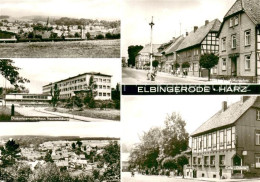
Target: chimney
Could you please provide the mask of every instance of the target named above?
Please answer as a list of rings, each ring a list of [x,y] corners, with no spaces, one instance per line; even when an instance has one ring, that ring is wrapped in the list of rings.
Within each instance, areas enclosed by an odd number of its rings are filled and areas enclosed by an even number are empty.
[[[210,20],[206,20],[205,22],[205,26],[208,25],[209,21]]]
[[[188,36],[188,32],[186,32],[186,36]]]
[[[241,102],[243,103],[251,97],[249,96],[241,96]]]
[[[198,28],[198,26],[194,26],[194,31],[195,33]]]
[[[227,101],[223,101],[222,104],[222,112],[226,111],[227,107]]]

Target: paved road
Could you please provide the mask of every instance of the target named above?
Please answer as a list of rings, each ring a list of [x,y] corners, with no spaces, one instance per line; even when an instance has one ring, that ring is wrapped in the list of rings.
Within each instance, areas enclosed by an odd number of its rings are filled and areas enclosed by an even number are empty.
[[[130,173],[123,172],[122,175],[122,180],[120,181],[125,182],[187,182],[185,181],[194,182],[199,182],[199,181],[187,179],[176,178],[163,176],[149,176],[137,174],[136,173],[134,177],[131,177]]]
[[[148,72],[147,70],[139,70],[128,68],[122,68],[122,80],[124,84],[149,84],[168,83],[175,84],[179,83],[188,84],[195,84],[204,83],[204,81],[194,80],[186,78],[182,78],[181,76],[177,77],[166,73],[158,73],[156,77],[155,81],[151,81],[147,80],[147,76],[146,76]]]

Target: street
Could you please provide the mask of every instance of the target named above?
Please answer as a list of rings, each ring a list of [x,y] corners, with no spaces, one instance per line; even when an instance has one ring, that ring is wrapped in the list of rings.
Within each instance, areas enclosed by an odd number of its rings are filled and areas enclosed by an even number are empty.
[[[180,77],[182,76],[176,76],[165,73],[158,72],[156,77],[154,81],[147,80],[147,76],[148,70],[138,70],[131,68],[122,68],[122,82],[125,84],[148,84],[168,83],[175,84],[180,83],[195,84],[204,83],[204,80],[196,80],[185,78]]]
[[[132,178],[130,172],[122,172],[122,182],[193,182],[212,181],[231,182],[241,182],[239,181],[248,182],[259,182],[260,179],[221,179],[223,180],[217,179],[206,179],[208,178],[201,179],[187,178],[187,179],[179,177],[173,177],[148,175],[135,174],[134,178],[133,176]]]

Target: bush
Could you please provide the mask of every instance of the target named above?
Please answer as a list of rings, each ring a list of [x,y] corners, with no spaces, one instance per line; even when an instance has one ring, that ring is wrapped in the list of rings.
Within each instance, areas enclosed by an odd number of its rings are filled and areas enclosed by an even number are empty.
[[[100,34],[96,36],[96,39],[104,39],[104,36],[101,34]]]

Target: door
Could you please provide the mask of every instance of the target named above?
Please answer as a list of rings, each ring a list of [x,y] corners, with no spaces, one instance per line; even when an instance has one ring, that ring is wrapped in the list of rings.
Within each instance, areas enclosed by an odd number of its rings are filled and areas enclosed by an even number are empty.
[[[237,74],[237,57],[232,57],[231,60],[231,76],[235,76],[236,78]]]

